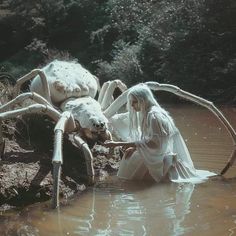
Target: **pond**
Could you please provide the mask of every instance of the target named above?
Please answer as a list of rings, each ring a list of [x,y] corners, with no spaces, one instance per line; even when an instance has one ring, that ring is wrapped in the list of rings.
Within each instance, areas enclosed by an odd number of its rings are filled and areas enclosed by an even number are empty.
[[[196,184],[184,183],[186,184],[166,183],[159,184],[151,182],[123,182],[112,176],[98,180],[94,187],[89,188],[80,195],[66,202],[57,210],[50,210],[50,202],[35,204],[20,210],[8,211],[0,215],[0,235],[32,235],[54,236],[67,235],[143,235],[158,235],[162,236],[169,235],[236,235],[236,163],[227,173],[224,178],[218,177],[209,180],[203,183]],[[207,110],[193,105],[189,106],[173,106],[167,107],[177,124],[189,148],[196,169],[205,169],[219,173],[225,165],[233,149],[231,138],[221,123]],[[222,108],[223,112],[236,129],[236,108]]]

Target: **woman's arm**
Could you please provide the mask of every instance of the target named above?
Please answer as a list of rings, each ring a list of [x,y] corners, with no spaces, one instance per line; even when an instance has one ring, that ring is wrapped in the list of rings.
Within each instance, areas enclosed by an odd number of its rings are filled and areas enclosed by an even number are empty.
[[[145,142],[148,148],[152,149],[156,149],[160,147],[160,143],[158,139],[154,137],[152,139],[148,140]]]
[[[108,147],[114,147],[121,146],[125,149],[129,148],[133,147],[131,148],[136,148],[137,145],[139,145],[139,142],[125,142],[117,141],[119,142],[113,141],[107,141],[103,144],[102,144],[103,146]],[[149,148],[154,149],[158,148],[160,146],[159,143],[158,139],[154,138],[153,139],[147,140],[145,143]]]
[[[161,148],[162,144],[167,141],[170,137],[172,126],[171,122],[173,122],[171,118],[168,118],[166,114],[165,115],[157,113],[158,112],[150,112],[148,116],[148,126],[150,126],[148,136],[146,140],[145,141],[146,146],[151,149],[156,149]]]
[[[136,146],[135,142],[125,142],[117,141],[119,142],[113,141],[105,141],[103,145],[102,143],[103,146],[108,147],[114,147],[121,146],[125,149],[132,147],[135,148]]]

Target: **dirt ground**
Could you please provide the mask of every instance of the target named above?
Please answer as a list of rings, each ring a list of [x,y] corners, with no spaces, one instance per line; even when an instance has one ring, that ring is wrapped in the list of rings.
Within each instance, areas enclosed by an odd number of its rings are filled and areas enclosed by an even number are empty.
[[[51,121],[39,120],[31,117],[17,122],[16,126],[13,130],[11,124],[6,125],[5,130],[5,150],[0,161],[0,211],[6,210],[13,207],[19,207],[31,204],[36,202],[45,201],[51,199],[52,193],[52,169],[53,135],[53,125]],[[65,136],[63,147],[63,162],[60,186],[60,194],[61,198],[67,199],[74,195],[86,189],[87,184],[87,177],[85,160],[80,151],[70,140],[69,136]],[[94,157],[94,167],[96,176],[104,175],[115,172],[118,168],[119,154],[118,156],[108,152],[102,146],[96,146],[92,150]]]

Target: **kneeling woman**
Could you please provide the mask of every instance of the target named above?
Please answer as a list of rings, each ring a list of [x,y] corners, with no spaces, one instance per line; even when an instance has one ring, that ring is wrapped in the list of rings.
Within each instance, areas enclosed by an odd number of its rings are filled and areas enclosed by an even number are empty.
[[[144,179],[149,176],[158,182],[168,179],[175,182],[193,182],[203,180],[210,176],[215,175],[214,173],[207,171],[195,169],[189,153],[184,141],[180,133],[169,114],[158,104],[149,88],[144,84],[138,84],[130,89],[127,96],[128,102],[127,102],[129,121],[129,141],[125,142],[121,142],[107,141],[103,146],[110,147],[122,146],[125,150],[117,175],[121,178],[126,179]]]

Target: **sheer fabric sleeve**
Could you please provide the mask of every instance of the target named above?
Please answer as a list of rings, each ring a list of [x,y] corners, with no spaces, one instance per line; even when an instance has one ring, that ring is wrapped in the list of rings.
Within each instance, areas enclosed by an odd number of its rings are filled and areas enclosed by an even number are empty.
[[[159,114],[155,112],[151,112],[148,116],[147,120],[148,124],[146,139],[146,143],[151,141],[152,142],[161,148],[164,142],[165,144],[167,139],[173,134],[174,131],[173,128],[172,120],[168,119],[170,118],[168,117],[163,114]]]

